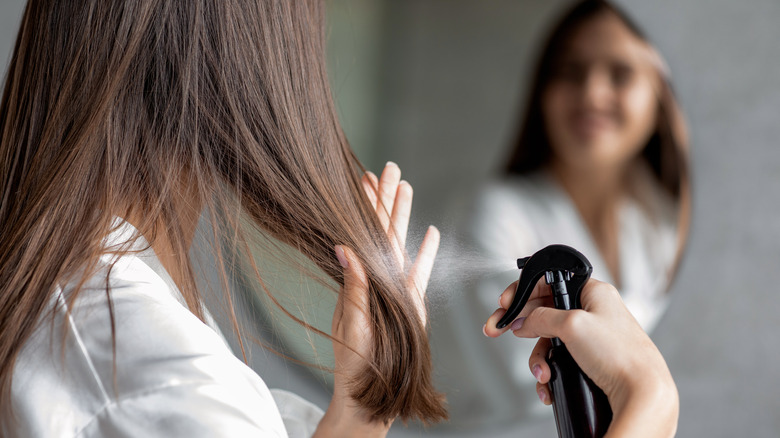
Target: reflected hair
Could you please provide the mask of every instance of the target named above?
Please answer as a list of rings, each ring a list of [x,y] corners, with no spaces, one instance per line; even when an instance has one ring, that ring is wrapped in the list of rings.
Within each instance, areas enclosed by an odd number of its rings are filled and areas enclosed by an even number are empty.
[[[306,255],[335,286],[343,285],[342,270],[333,251],[336,244],[348,245],[363,263],[369,280],[368,298],[374,348],[362,372],[351,383],[350,394],[373,421],[389,421],[396,417],[433,422],[446,418],[443,396],[433,389],[427,332],[406,289],[402,263],[386,256],[393,249],[359,180],[364,170],[351,150],[337,120],[329,88],[324,59],[324,6],[320,0],[294,1],[30,0],[26,7],[5,82],[0,111],[0,400],[4,425],[12,414],[11,385],[15,360],[35,329],[52,314],[47,306],[57,286],[73,282],[79,286],[97,272],[100,258],[108,253],[120,255],[131,250],[129,244],[120,249],[104,247],[116,214],[140,219],[133,224],[151,244],[165,238],[176,253],[181,285],[177,284],[190,310],[203,320],[202,299],[188,246],[191,239],[182,225],[182,201],[203,207],[216,238],[212,248],[224,282],[232,260],[248,260],[254,265],[250,242],[261,231]],[[79,298],[80,286],[67,298],[69,306]],[[227,238],[231,254],[224,255],[220,248]],[[106,289],[109,310],[112,297]]]

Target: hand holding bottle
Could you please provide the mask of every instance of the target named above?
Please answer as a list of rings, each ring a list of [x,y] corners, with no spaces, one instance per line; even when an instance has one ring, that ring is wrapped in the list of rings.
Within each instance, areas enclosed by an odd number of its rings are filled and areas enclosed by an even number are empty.
[[[526,338],[541,337],[529,360],[530,369],[538,381],[537,390],[543,403],[551,403],[546,383],[550,380],[550,369],[544,358],[550,346],[549,338],[560,338],[583,371],[606,393],[614,414],[607,436],[658,437],[673,436],[676,430],[679,408],[679,400],[676,387],[662,355],[626,308],[616,289],[610,285],[591,279],[584,287],[581,294],[582,310],[559,310],[553,308],[550,288],[540,280],[520,315],[512,324],[503,329],[496,329],[496,322],[503,316],[512,300],[517,285],[511,284],[500,297],[500,308],[491,315],[483,329],[488,337],[496,337],[511,329],[516,336]]]

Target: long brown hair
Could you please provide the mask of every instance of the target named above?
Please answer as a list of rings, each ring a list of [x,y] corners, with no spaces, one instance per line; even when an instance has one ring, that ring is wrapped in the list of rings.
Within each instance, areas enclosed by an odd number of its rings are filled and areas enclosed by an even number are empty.
[[[427,334],[405,290],[402,264],[391,257],[391,246],[359,182],[363,169],[351,150],[336,118],[324,66],[324,8],[320,1],[262,0],[178,1],[30,0],[26,8],[7,76],[0,111],[0,397],[0,406],[9,407],[12,375],[17,354],[46,314],[47,303],[57,284],[84,280],[94,274],[99,256],[115,249],[104,248],[103,238],[110,232],[114,215],[131,215],[142,220],[133,224],[151,242],[164,237],[174,249],[182,278],[178,285],[190,310],[202,318],[201,301],[188,248],[189,238],[180,224],[182,184],[196,194],[191,204],[204,207],[220,240],[228,236],[236,253],[229,260],[253,259],[247,243],[257,228],[302,252],[338,285],[344,283],[333,245],[343,244],[353,249],[366,266],[374,344],[373,355],[351,389],[351,394],[373,420],[419,418],[430,423],[447,417],[442,398],[433,388]],[[224,273],[226,258],[217,246],[214,254]],[[78,288],[68,301],[78,300]]]
[[[547,164],[552,157],[552,152],[545,126],[542,108],[542,96],[555,75],[555,68],[566,46],[577,29],[584,23],[602,14],[611,14],[616,17],[639,39],[652,47],[648,39],[632,19],[619,8],[605,0],[582,0],[574,3],[561,17],[550,33],[542,47],[532,78],[529,98],[525,107],[523,116],[505,172],[510,175],[523,175],[535,172]],[[675,96],[666,67],[658,54],[657,67],[660,85],[657,96],[658,108],[656,128],[641,151],[641,158],[646,161],[660,185],[675,201],[679,207],[678,228],[678,261],[681,256],[687,234],[690,212],[689,191],[688,140],[686,123]]]

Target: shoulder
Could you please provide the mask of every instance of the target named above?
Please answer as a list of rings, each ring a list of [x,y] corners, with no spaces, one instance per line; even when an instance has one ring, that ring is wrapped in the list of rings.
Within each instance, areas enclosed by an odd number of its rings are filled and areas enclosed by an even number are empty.
[[[71,309],[64,304],[69,288],[64,288],[58,295],[54,324],[42,324],[21,355],[14,374],[14,401],[21,405],[24,423],[40,436],[74,436],[81,431],[87,436],[183,436],[182,432],[194,428],[212,432],[193,433],[186,436],[230,436],[215,431],[237,431],[233,436],[247,435],[240,431],[285,431],[282,421],[269,390],[255,373],[233,355],[220,336],[180,303],[166,282],[138,256],[124,255],[109,272],[108,266],[90,279]],[[54,415],[65,407],[69,415]]]
[[[562,198],[556,186],[546,174],[539,173],[526,176],[507,176],[489,181],[481,185],[465,213],[465,221],[461,228],[478,247],[493,248],[503,247],[509,245],[513,254],[518,252],[523,253],[537,246],[541,230],[546,224],[561,214],[561,207],[566,205],[566,198]]]
[[[510,175],[488,181],[482,184],[476,193],[473,204],[473,211],[477,214],[484,212],[502,215],[531,215],[537,212],[541,213],[555,210],[563,195],[560,189],[551,177],[542,171],[533,174],[521,176],[515,175]]]
[[[675,260],[678,248],[680,217],[681,208],[680,201],[667,192],[645,166],[638,166],[630,183],[631,195],[620,214],[626,218],[622,220],[623,234],[634,234],[638,240],[644,244],[649,257],[657,262],[653,264],[653,269],[667,271]]]

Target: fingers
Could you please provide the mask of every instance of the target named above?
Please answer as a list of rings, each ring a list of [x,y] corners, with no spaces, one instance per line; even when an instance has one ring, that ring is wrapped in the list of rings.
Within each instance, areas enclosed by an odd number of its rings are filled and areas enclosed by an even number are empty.
[[[423,323],[425,323],[425,294],[432,270],[440,242],[440,233],[436,227],[430,226],[427,231],[419,250],[416,259],[409,272],[408,276],[410,283],[409,288],[417,299]]]
[[[595,307],[599,307],[617,303],[622,304],[618,291],[610,284],[591,279],[583,287],[581,298],[585,311],[590,311]],[[522,337],[561,337],[557,335],[549,336],[549,331],[559,331],[563,328],[557,325],[575,316],[557,312],[550,313],[542,311],[545,319],[537,322],[515,335]],[[534,313],[537,308],[544,307],[554,307],[550,288],[544,281],[543,276],[536,284],[527,302],[518,316],[523,319]],[[511,304],[516,293],[517,282],[513,282],[500,294],[499,303],[501,312],[497,311],[487,320],[487,334],[491,337],[498,336],[508,330],[489,330],[491,327],[495,329],[495,325]],[[529,332],[529,327],[533,327],[534,330],[544,330],[546,334],[541,333],[534,335]],[[515,329],[520,328],[515,325]]]
[[[339,295],[332,323],[332,328],[334,359],[334,399],[349,400],[349,382],[353,377],[364,365],[367,357],[371,355],[373,347],[371,341],[372,334],[370,321],[368,313],[368,283],[365,271],[359,259],[351,249],[341,245],[336,245],[334,249],[343,271],[344,284]]]
[[[552,398],[551,398],[548,385],[546,384],[537,383],[536,386],[537,394],[541,402],[546,405],[552,405]]]
[[[394,162],[388,162],[379,178],[371,172],[366,172],[360,181],[377,215],[379,221],[386,233],[401,265],[405,267],[408,259],[405,254],[405,243],[407,236],[413,198],[413,189],[409,183],[401,180],[401,170]],[[409,271],[407,285],[412,291],[422,317],[422,321],[425,322],[425,294],[440,241],[440,234],[437,228],[431,226],[427,231],[414,262]]]
[[[365,173],[361,179],[361,181],[363,188],[367,195],[371,203],[372,207],[376,210],[377,206],[378,194],[378,178],[371,172],[369,171]]]
[[[394,162],[388,162],[385,167],[378,182],[378,189],[379,203],[377,209],[377,214],[385,231],[389,231],[391,223],[391,217],[390,215],[393,210],[397,190],[400,182],[401,174],[400,168]]]
[[[551,347],[551,341],[547,338],[540,338],[537,342],[533,350],[529,359],[529,368],[532,374],[537,381],[536,388],[537,394],[540,400],[546,405],[550,405],[552,401],[547,383],[551,380],[551,371],[546,360],[547,353]],[[489,319],[483,331],[487,336],[496,337],[510,328],[499,330],[495,328],[495,324],[505,313],[505,309],[498,309]],[[519,318],[515,321],[520,321],[525,324],[524,318]]]
[[[544,306],[540,306],[533,310],[524,321],[521,327],[514,327],[513,334],[518,337],[529,338],[541,337],[548,338],[552,338],[559,337],[565,344],[572,334],[585,333],[586,331],[582,326],[587,323],[587,319],[591,316],[586,311],[577,309],[573,310],[562,310]]]
[[[409,272],[409,276],[416,288],[421,291],[426,290],[440,242],[440,232],[436,227],[430,226],[427,231],[420,247],[416,258],[414,264]]]
[[[610,284],[596,280],[590,279],[584,286],[580,295],[580,299],[584,310],[591,311],[605,307],[611,307],[616,311],[615,307],[622,308],[625,306],[619,293],[615,287]]]
[[[511,329],[512,323],[501,329],[496,328],[498,322],[506,313],[514,297],[518,282],[516,281],[508,286],[499,297],[499,302],[500,308],[495,311],[488,319],[486,323],[483,327],[483,333],[489,337],[497,337]]]
[[[500,307],[504,309],[508,309],[514,297],[517,287],[518,281],[515,281],[506,288],[502,293],[499,298],[499,303]]]
[[[497,323],[506,313],[506,309],[497,309],[488,319],[486,323],[483,327],[483,332],[486,336],[491,337],[497,337],[504,333],[510,329],[511,324],[501,329],[496,328]]]
[[[405,181],[401,181],[398,185],[393,205],[391,220],[391,231],[397,241],[400,248],[403,249],[405,245],[413,198],[413,190],[411,185]]]
[[[361,179],[364,188],[382,226],[395,249],[399,258],[403,258],[413,198],[413,189],[409,183],[401,180],[401,170],[394,162],[388,162],[379,179],[372,172],[366,172]]]
[[[541,278],[537,283],[528,300],[520,313],[513,323],[501,329],[497,329],[496,325],[501,318],[505,315],[506,311],[510,306],[516,292],[517,282],[510,284],[502,293],[499,298],[499,304],[501,308],[496,310],[488,319],[483,329],[484,334],[489,337],[497,337],[509,330],[517,328],[534,309],[545,306],[552,306],[552,298],[550,294],[550,289]]]
[[[539,384],[547,384],[551,377],[551,372],[548,364],[546,360],[547,353],[551,347],[551,341],[547,338],[540,338],[537,342],[533,350],[529,359],[529,369]]]
[[[506,309],[497,309],[489,318],[482,330],[487,337],[497,337],[511,329],[514,335],[523,338],[552,338],[556,337],[560,338],[565,342],[569,335],[579,330],[575,327],[580,325],[582,320],[588,317],[584,310],[561,310],[550,307],[543,299],[536,299],[528,303],[521,314],[528,314],[526,317],[520,316],[507,326],[502,329],[496,329],[496,323],[506,314]],[[526,308],[530,306],[534,308],[530,313],[526,313]]]

